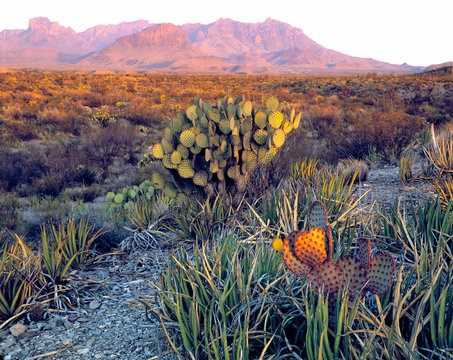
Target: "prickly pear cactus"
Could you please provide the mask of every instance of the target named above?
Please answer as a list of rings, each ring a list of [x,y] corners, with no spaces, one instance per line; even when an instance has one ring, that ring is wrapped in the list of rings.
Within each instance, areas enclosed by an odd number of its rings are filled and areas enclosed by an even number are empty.
[[[309,231],[298,232],[293,230],[284,241],[283,252],[283,260],[289,270],[298,275],[306,277],[309,283],[313,288],[326,294],[333,294],[337,292],[341,284],[348,288],[351,299],[364,294],[368,291],[377,294],[384,294],[392,283],[395,272],[395,262],[392,256],[387,253],[379,255],[371,260],[371,243],[369,239],[363,238],[358,238],[358,257],[351,255],[344,255],[336,263],[332,263],[332,237],[324,204],[316,200],[310,208],[308,219]]]
[[[145,163],[149,160],[159,160],[170,172],[174,182],[178,189],[186,188],[190,185],[202,188],[206,194],[210,195],[216,192],[228,192],[233,195],[243,193],[246,189],[252,172],[257,168],[263,165],[275,163],[284,144],[287,134],[298,127],[300,122],[300,114],[296,116],[293,108],[290,117],[286,117],[277,98],[270,96],[266,98],[262,107],[255,107],[252,102],[230,96],[226,97],[214,103],[204,102],[198,97],[194,98],[186,110],[178,113],[169,126],[165,130],[162,140],[150,148],[150,152],[141,163]]]

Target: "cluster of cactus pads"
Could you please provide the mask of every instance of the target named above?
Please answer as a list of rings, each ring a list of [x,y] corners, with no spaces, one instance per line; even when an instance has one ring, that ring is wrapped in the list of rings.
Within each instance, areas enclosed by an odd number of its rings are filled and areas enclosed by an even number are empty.
[[[387,253],[379,255],[371,259],[371,247],[370,240],[365,238],[358,238],[358,257],[351,255],[344,255],[336,263],[332,263],[332,237],[325,207],[322,202],[315,201],[310,208],[308,220],[310,231],[294,231],[289,234],[284,241],[283,248],[283,259],[286,265],[293,273],[307,278],[309,282],[316,290],[320,290],[327,294],[335,294],[339,289],[341,284],[348,288],[351,300],[359,295],[363,295],[368,291],[377,294],[382,294],[386,292],[393,280],[395,272],[395,262],[392,256]]]
[[[164,167],[171,173],[173,181],[160,183],[169,176],[153,175],[153,183],[158,182],[158,186],[174,186],[179,190],[189,187],[201,187],[208,196],[217,192],[243,193],[253,171],[261,165],[274,163],[278,158],[279,152],[285,141],[286,135],[299,126],[301,114],[295,115],[294,108],[287,119],[283,113],[279,102],[273,95],[267,98],[263,107],[254,109],[252,102],[227,96],[213,104],[195,97],[186,110],[178,113],[169,126],[164,131],[164,136],[159,143],[152,146],[148,158],[160,159]]]

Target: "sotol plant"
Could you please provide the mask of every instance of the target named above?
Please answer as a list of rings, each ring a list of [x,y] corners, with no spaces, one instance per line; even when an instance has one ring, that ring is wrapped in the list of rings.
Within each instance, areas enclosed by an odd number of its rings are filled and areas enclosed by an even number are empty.
[[[306,277],[308,281],[316,290],[320,290],[327,294],[334,294],[338,292],[341,284],[348,287],[351,299],[360,294],[364,295],[367,290],[379,295],[386,292],[393,280],[395,272],[395,261],[389,253],[379,255],[371,259],[371,244],[369,239],[363,238],[358,238],[358,257],[351,255],[344,255],[336,263],[332,263],[332,237],[330,227],[327,221],[326,209],[323,203],[315,201],[310,208],[308,220],[310,231],[293,231],[286,238],[283,245],[283,259],[287,267],[295,274]],[[336,295],[331,298],[336,299]]]
[[[177,114],[171,125],[164,130],[164,136],[160,142],[151,147],[151,153],[142,163],[153,158],[161,160],[164,167],[170,172],[171,176],[155,172],[152,177],[153,185],[171,197],[175,197],[182,193],[189,194],[195,189],[200,188],[209,196],[219,193],[241,194],[245,191],[252,172],[259,166],[276,162],[287,135],[299,126],[301,114],[295,115],[294,108],[288,118],[283,114],[278,100],[272,95],[265,100],[265,107],[254,108],[253,104],[240,98],[234,99],[230,95],[214,103],[204,102],[196,96],[186,110]]]

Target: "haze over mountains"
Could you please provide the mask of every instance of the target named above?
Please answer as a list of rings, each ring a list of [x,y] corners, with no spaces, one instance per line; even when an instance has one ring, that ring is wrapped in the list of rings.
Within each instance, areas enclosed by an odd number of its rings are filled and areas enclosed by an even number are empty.
[[[210,24],[187,24],[180,26],[169,24],[151,24],[145,20],[126,22],[115,25],[99,25],[79,33],[69,27],[65,27],[44,17],[30,19],[28,30],[5,30],[0,33],[0,66],[22,68],[31,67],[58,68],[88,70],[143,71],[258,74],[346,73],[369,72],[393,72],[397,73],[423,71],[421,67],[385,63],[380,61],[349,56],[336,51],[324,48],[305,35],[302,30],[276,20],[269,19],[261,23],[244,23],[228,19],[220,19]]]

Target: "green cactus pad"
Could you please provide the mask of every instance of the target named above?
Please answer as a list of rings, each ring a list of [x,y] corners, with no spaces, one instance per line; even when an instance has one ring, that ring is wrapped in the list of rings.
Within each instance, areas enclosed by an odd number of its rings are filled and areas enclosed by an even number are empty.
[[[283,246],[283,261],[290,271],[297,275],[307,277],[312,269],[300,261],[295,255],[294,246],[296,239],[300,233],[299,231],[293,231],[285,238]]]
[[[163,175],[159,172],[155,171],[157,172],[153,172],[151,176],[151,180],[154,186],[154,188],[159,189],[163,189],[163,188],[165,184],[165,179]]]
[[[205,171],[199,171],[194,174],[193,180],[194,184],[200,186],[204,187],[207,185],[208,181],[208,173]]]
[[[183,178],[191,178],[193,177],[195,173],[191,163],[190,160],[182,160],[180,164],[178,166],[178,171],[179,175]]]
[[[281,128],[280,127],[284,119],[284,115],[279,111],[274,111],[270,113],[269,118],[269,124],[275,129]]]
[[[367,289],[375,294],[384,294],[388,289],[391,285],[394,277],[396,267],[395,262],[393,258],[390,254],[386,253],[378,256],[371,260],[368,270],[368,278]]]
[[[195,105],[189,105],[186,110],[186,115],[190,120],[195,121],[197,118],[198,117],[197,112],[197,106]]]
[[[179,166],[175,164],[174,164],[171,159],[171,154],[166,154],[168,155],[164,155],[164,157],[162,159],[162,164],[168,169],[175,169]]]
[[[337,292],[339,288],[343,275],[343,274],[339,267],[335,264],[330,261],[326,261],[313,268],[312,272],[309,275],[309,281],[314,288],[318,291],[324,292],[324,294],[328,294]]]
[[[229,103],[227,107],[227,115],[229,119],[233,117],[234,118],[236,114],[236,109],[234,105],[235,104]]]
[[[259,110],[255,115],[254,120],[255,123],[258,128],[262,129],[266,127],[267,125],[267,114],[263,110]]]
[[[170,127],[166,127],[164,130],[164,136],[166,140],[170,142],[171,141],[173,136],[173,132],[171,128]]]
[[[115,197],[115,193],[110,191],[110,193],[109,191],[106,195],[107,200],[109,201],[113,201]]]
[[[253,137],[256,143],[260,145],[264,145],[266,143],[268,134],[266,130],[262,129],[259,129],[254,133]]]
[[[327,255],[327,259],[330,260],[332,259],[332,238],[330,226],[328,224],[327,212],[324,204],[320,201],[316,201],[312,203],[312,204],[309,210],[308,221],[309,229],[314,227],[323,229],[326,234],[325,240]]]
[[[360,263],[361,266],[366,269],[369,267],[371,252],[371,243],[369,239],[365,238],[359,238],[357,242],[358,252],[358,256]]]
[[[173,164],[177,165],[181,162],[182,158],[181,153],[178,151],[174,151],[171,155],[170,159]]]
[[[176,196],[175,201],[178,206],[182,206],[188,204],[189,200],[188,196],[181,192],[178,192]]]
[[[278,149],[276,148],[270,148],[265,154],[262,160],[263,164],[267,165],[272,163],[273,162],[275,157],[278,153]]]
[[[265,103],[266,107],[269,111],[273,112],[278,110],[279,103],[278,99],[273,96],[270,96],[266,98]]]
[[[172,124],[173,130],[175,133],[179,133],[183,130],[182,129],[184,123],[184,119],[181,119],[181,117],[176,117],[172,120]]]
[[[147,194],[150,194],[151,197],[154,196],[155,192],[155,188],[153,186],[149,186],[147,190]]]
[[[250,116],[242,120],[241,125],[241,133],[244,134],[245,134],[252,131],[253,127],[253,122],[251,117]]]
[[[190,152],[192,152],[194,154],[199,154],[202,150],[202,148],[197,145],[195,145],[190,148]]]
[[[210,149],[206,149],[205,152],[205,161],[208,162],[212,159],[210,158],[212,158]]]
[[[209,147],[209,139],[207,135],[203,133],[201,133],[197,135],[195,141],[197,146],[198,146],[201,148],[205,148]]]
[[[222,133],[226,135],[227,134],[231,133],[230,122],[229,120],[221,120],[219,123],[219,128]]]
[[[135,199],[137,195],[137,193],[134,189],[130,189],[128,192],[128,196],[132,199]]]
[[[188,148],[189,148],[194,144],[196,136],[195,133],[191,130],[184,130],[180,135],[180,140],[181,144]]]
[[[221,118],[220,113],[217,109],[211,109],[208,114],[208,116],[212,121],[216,122],[216,123],[220,121]]]
[[[202,103],[202,108],[203,112],[207,115],[209,115],[209,113],[211,110],[211,106],[210,102],[206,101]]]
[[[183,159],[187,159],[189,155],[189,149],[183,145],[179,143],[176,150],[181,154],[181,158]]]
[[[284,144],[285,140],[285,134],[283,130],[281,129],[276,129],[272,138],[274,144],[276,148],[280,148]]]
[[[343,274],[343,282],[344,286],[348,288],[349,292],[351,298],[355,298],[359,293],[365,287],[367,280],[367,275],[366,268],[361,267],[359,260],[355,256],[351,255],[346,255],[338,260],[337,264]]]
[[[252,105],[251,101],[245,101],[242,105],[242,112],[243,116],[247,117],[251,116],[252,110]]]

